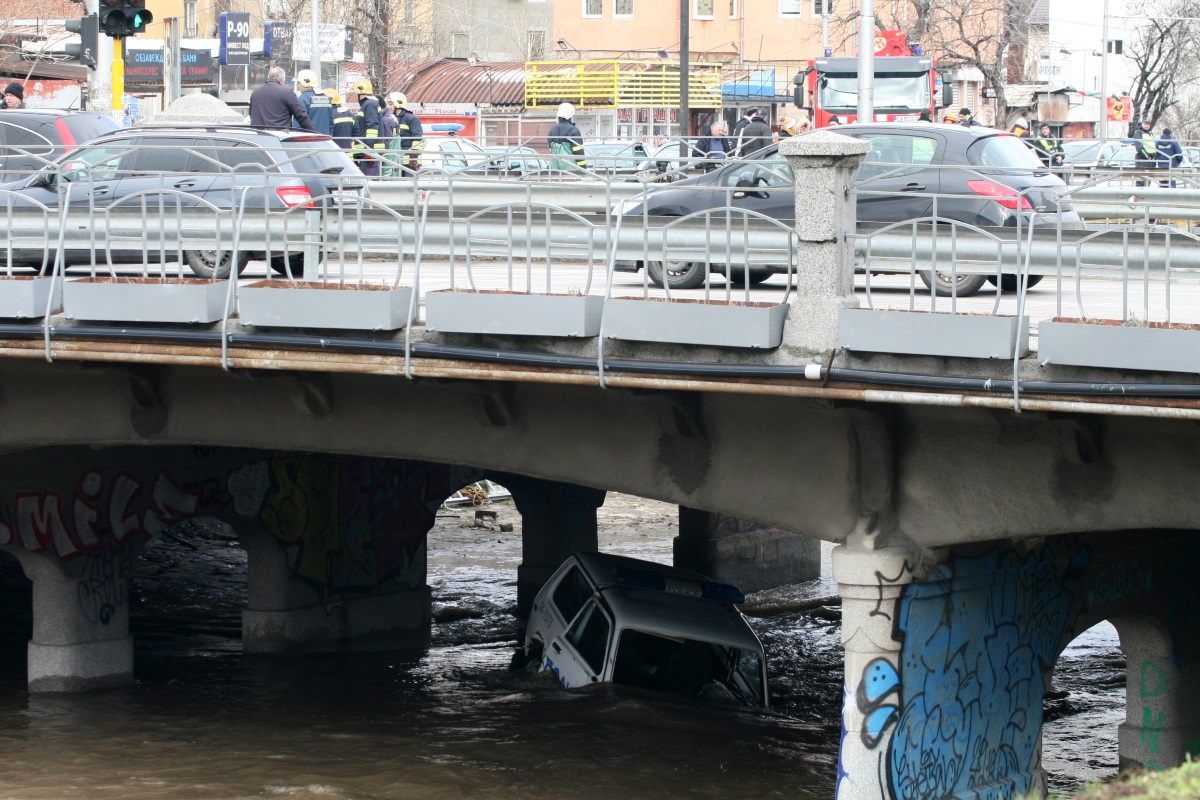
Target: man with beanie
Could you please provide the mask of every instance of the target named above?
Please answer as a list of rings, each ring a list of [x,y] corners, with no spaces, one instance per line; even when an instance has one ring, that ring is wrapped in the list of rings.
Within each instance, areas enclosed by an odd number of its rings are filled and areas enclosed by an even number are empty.
[[[8,84],[4,91],[4,101],[3,108],[8,109],[22,109],[26,107],[23,101],[23,86],[19,83],[14,81]]]
[[[559,105],[557,114],[558,120],[548,133],[547,142],[551,153],[566,158],[552,160],[553,166],[558,169],[568,169],[572,166],[582,169],[586,167],[582,133],[572,120],[576,109],[569,103],[564,102]]]
[[[959,109],[958,118],[958,124],[968,127],[977,127],[981,125],[978,122],[974,120],[973,113],[969,108],[964,107]]]
[[[749,124],[743,128],[739,145],[738,155],[742,158],[756,158],[761,155],[760,151],[773,143],[773,138],[771,128],[762,115],[757,111]]]

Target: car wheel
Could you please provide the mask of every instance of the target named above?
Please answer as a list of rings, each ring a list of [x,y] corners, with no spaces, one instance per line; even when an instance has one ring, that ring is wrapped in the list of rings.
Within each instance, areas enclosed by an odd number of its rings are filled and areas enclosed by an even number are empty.
[[[924,284],[939,296],[950,296],[965,297],[977,294],[988,279],[985,275],[959,275],[956,281],[952,281],[950,273],[922,271],[920,275]]]
[[[768,269],[751,269],[747,272],[744,268],[738,267],[726,274],[727,280],[731,283],[739,286],[743,285],[747,282],[751,285],[757,285],[762,283],[771,277],[775,273]]]
[[[290,266],[290,275],[291,279],[298,280],[303,277],[304,257],[302,253],[294,253],[286,256],[281,254],[273,255],[270,259],[270,265],[273,271],[281,275],[288,276]]]
[[[211,278],[224,279],[229,276],[232,257],[232,252],[228,251],[223,252],[220,264],[217,264],[217,250],[188,250],[183,253],[188,266],[195,275],[201,278]],[[238,276],[244,271],[249,261],[249,254],[244,252],[239,254],[237,270]]]
[[[666,265],[666,274],[669,280],[671,289],[691,289],[700,287],[704,284],[706,275],[706,265],[701,262],[669,261]],[[664,275],[663,262],[649,261],[646,266],[648,275],[651,281],[660,287],[664,286]]]
[[[1002,275],[1000,279],[1001,281],[1001,288],[1003,292],[1013,292],[1017,291],[1018,285],[1018,276],[1012,275]],[[1041,282],[1044,276],[1038,275],[1032,275],[1027,278],[1026,284],[1027,288],[1031,288]],[[988,276],[987,281],[993,285],[996,285],[996,276]]]

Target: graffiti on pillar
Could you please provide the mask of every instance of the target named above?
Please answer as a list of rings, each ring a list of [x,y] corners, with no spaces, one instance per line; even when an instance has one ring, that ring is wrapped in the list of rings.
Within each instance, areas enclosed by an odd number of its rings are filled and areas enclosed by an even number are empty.
[[[443,499],[452,491],[449,467],[418,462],[344,456],[304,455],[275,458],[269,466],[270,485],[262,505],[261,518],[269,533],[288,546],[293,574],[325,590],[338,593],[371,591],[412,565]]]
[[[1049,545],[1026,555],[1008,550],[969,557],[953,556],[925,580],[909,584],[898,603],[895,635],[902,643],[897,681],[899,715],[895,719],[888,755],[890,795],[898,800],[940,798],[987,786],[1004,798],[1025,793],[1040,762],[1043,677],[1052,667],[1078,605],[1072,588],[1090,557],[1085,547],[1066,554],[1070,566],[1060,571],[1054,562],[1065,555]],[[878,722],[885,726],[891,719],[880,706]],[[890,675],[881,669],[877,676],[885,688]]]
[[[132,550],[113,543],[84,555],[82,570],[77,585],[77,597],[81,615],[93,624],[108,625],[128,596],[128,582],[132,569]]]
[[[0,545],[13,544],[30,551],[52,552],[65,562],[100,549],[102,543],[99,532],[102,525],[111,531],[118,543],[135,536],[151,536],[173,523],[192,515],[199,504],[196,492],[181,488],[166,471],[159,473],[148,493],[136,478],[125,472],[117,473],[106,487],[104,475],[94,469],[83,476],[71,496],[64,498],[59,493],[50,491],[17,494],[10,503],[0,499]]]
[[[1147,701],[1163,694],[1166,688],[1166,677],[1162,668],[1152,660],[1143,660],[1140,670],[1139,687],[1139,697],[1143,704],[1143,715],[1140,736],[1140,744],[1151,752],[1159,752],[1161,732],[1166,728],[1166,711],[1156,711]],[[1143,768],[1161,770],[1161,765],[1155,762],[1143,762]]]
[[[864,670],[856,694],[856,703],[864,718],[862,737],[863,745],[869,749],[875,749],[881,742],[888,728],[899,713],[898,700],[900,685],[899,675],[891,662],[884,658],[878,658],[871,661]]]
[[[1088,605],[1094,607],[1118,603],[1140,596],[1153,590],[1153,575],[1151,570],[1142,566],[1136,558],[1126,562],[1118,562],[1105,569],[1099,571],[1097,577],[1087,593]]]

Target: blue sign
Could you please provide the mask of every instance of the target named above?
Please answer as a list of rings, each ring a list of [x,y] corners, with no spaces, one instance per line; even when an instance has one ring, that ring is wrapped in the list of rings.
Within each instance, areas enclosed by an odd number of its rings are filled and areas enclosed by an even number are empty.
[[[243,12],[221,12],[219,21],[220,41],[219,60],[222,65],[250,65],[250,14]]]
[[[277,60],[292,60],[294,29],[293,23],[282,21],[269,21],[264,23],[264,53],[267,58]]]

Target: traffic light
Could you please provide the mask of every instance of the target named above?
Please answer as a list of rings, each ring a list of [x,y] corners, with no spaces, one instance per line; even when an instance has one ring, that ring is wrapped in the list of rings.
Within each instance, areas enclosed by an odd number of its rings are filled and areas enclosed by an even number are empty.
[[[70,56],[79,60],[81,65],[89,67],[95,67],[98,44],[99,26],[97,14],[90,14],[78,20],[66,20],[63,25],[68,32],[80,34],[80,44],[70,43],[65,45],[64,50]]]
[[[99,21],[99,29],[111,38],[121,38],[142,33],[153,18],[152,13],[145,8],[145,0],[100,0]]]

